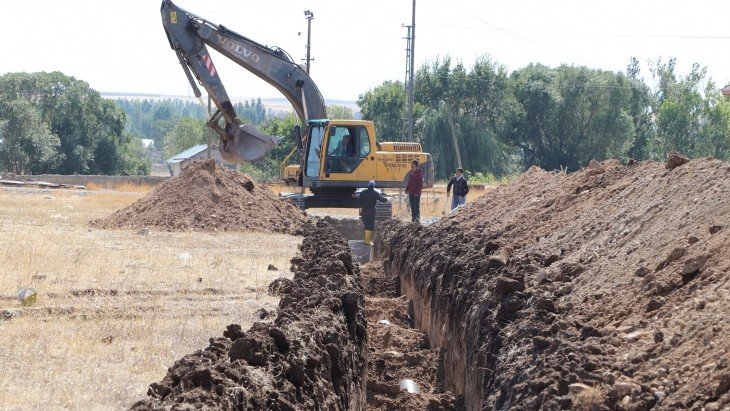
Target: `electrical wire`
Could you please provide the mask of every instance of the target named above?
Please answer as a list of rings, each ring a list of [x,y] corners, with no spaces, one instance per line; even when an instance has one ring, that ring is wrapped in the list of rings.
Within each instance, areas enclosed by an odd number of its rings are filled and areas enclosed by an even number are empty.
[[[490,27],[452,24],[436,22],[425,22],[421,24],[427,24],[431,26],[437,26],[457,28],[483,30],[513,32],[520,32],[544,34],[553,34],[567,36],[583,36],[606,37],[650,38],[683,39],[704,39],[717,40],[730,39],[730,36],[716,35],[683,35],[661,34],[648,34],[626,33],[605,33],[552,30],[509,29],[494,27]]]
[[[444,0],[438,0],[449,7],[451,7],[492,27],[496,30],[504,32],[511,35],[516,38],[536,45],[546,49],[590,64],[598,67],[598,64],[589,60],[567,52],[546,45],[516,33],[510,30],[503,28],[480,17],[468,12],[460,7],[456,7],[454,3],[448,3]]]

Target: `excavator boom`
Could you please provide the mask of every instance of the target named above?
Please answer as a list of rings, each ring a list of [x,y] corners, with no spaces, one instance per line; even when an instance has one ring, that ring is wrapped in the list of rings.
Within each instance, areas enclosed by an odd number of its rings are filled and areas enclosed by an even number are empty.
[[[237,115],[208,51],[211,47],[278,89],[290,102],[303,124],[306,125],[308,120],[326,118],[324,100],[316,85],[302,68],[294,62],[283,50],[262,45],[222,26],[216,25],[177,6],[170,0],[163,0],[161,7],[162,21],[171,47],[176,53],[196,96],[201,95],[193,77],[203,86],[217,107],[217,111],[206,124],[219,134],[221,139],[220,149],[222,157],[227,161],[237,163],[262,159],[277,145],[278,139],[262,132],[251,125],[244,125]]]

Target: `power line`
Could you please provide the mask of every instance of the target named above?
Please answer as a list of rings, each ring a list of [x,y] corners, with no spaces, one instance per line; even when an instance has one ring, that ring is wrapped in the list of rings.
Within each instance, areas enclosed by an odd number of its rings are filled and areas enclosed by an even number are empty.
[[[545,45],[541,43],[520,35],[509,30],[501,27],[469,12],[457,6],[456,9],[469,16],[477,19],[485,24],[492,26],[495,30],[504,32],[524,41],[534,44],[538,46],[567,56],[587,63],[595,66],[599,65],[591,61],[564,51]],[[443,0],[439,0],[450,7],[454,7],[454,3],[447,3]]]
[[[608,37],[650,38],[683,39],[702,39],[719,40],[730,39],[730,36],[714,35],[684,35],[662,34],[647,34],[625,33],[609,33],[587,32],[556,30],[542,30],[520,29],[507,29],[495,27],[490,27],[452,24],[436,22],[426,22],[432,26],[437,26],[457,28],[497,31],[553,34],[569,36],[574,36],[578,35],[583,36]]]

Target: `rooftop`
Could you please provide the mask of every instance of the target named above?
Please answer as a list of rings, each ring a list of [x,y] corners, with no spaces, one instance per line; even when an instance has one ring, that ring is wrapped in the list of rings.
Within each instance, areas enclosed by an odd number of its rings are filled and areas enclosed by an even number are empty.
[[[191,147],[184,151],[173,156],[166,161],[169,163],[177,163],[185,160],[197,154],[198,154],[207,149],[207,144],[201,144]]]

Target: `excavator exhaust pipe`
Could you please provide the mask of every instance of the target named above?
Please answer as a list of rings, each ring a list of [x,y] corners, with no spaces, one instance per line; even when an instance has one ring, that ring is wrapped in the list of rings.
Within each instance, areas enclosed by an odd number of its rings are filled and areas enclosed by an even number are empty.
[[[226,128],[227,139],[222,139],[220,143],[219,148],[223,160],[232,163],[239,163],[256,161],[266,156],[279,142],[279,138],[265,134],[252,125],[235,125],[229,124]]]

